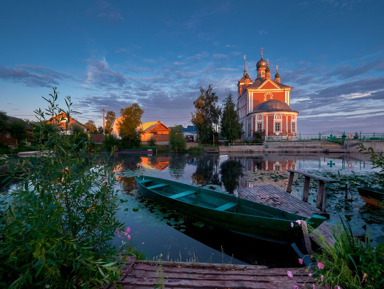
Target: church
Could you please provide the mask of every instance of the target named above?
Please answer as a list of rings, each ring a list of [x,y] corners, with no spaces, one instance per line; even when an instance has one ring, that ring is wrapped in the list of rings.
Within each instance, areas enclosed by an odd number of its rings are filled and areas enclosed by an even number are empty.
[[[244,134],[242,139],[253,139],[257,133],[265,140],[291,140],[297,138],[297,118],[298,112],[290,109],[290,94],[292,87],[286,85],[281,83],[278,71],[278,66],[276,66],[276,72],[274,80],[271,79],[271,73],[268,61],[263,59],[263,48],[261,48],[261,59],[256,63],[257,78],[253,82],[248,73],[245,63],[245,55],[244,58],[244,72],[243,76],[238,83],[238,108],[239,120],[243,127]]]

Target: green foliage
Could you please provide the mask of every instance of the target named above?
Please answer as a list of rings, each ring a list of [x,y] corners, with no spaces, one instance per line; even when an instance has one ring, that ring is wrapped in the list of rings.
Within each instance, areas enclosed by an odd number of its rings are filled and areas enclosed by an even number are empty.
[[[91,133],[97,133],[97,129],[95,124],[94,121],[90,120],[83,125],[86,127],[88,132]]]
[[[10,133],[13,138],[18,140],[20,143],[20,141],[25,139],[27,134],[27,123],[21,120],[14,120],[9,124],[9,128],[8,128]]]
[[[1,111],[0,112],[0,133],[3,133],[7,131],[9,126],[8,121],[8,117],[5,112]]]
[[[370,159],[373,165],[373,168],[379,168],[380,170],[376,175],[376,176],[378,180],[378,185],[384,187],[384,156],[383,152],[379,153],[375,152],[372,147],[365,147],[362,143],[360,146],[360,152],[370,155]]]
[[[119,139],[118,139],[113,135],[105,135],[103,142],[103,150],[107,152],[114,152],[116,147],[119,145]]]
[[[56,130],[46,130],[49,126],[45,126],[45,116],[53,117],[63,111],[56,103],[57,93],[55,88],[53,94],[47,100],[50,106],[44,112],[40,109],[36,111],[40,128],[35,130],[43,142],[37,144],[43,156],[35,159],[18,159],[16,163],[9,159],[5,160],[9,165],[10,175],[19,175],[20,181],[8,195],[2,196],[0,204],[0,263],[0,287],[5,288],[92,288],[109,284],[119,277],[118,259],[114,247],[110,244],[115,228],[120,226],[116,218],[117,198],[114,188],[115,178],[110,169],[103,165],[94,165],[92,160],[86,158],[82,148],[87,146],[88,138],[83,138],[82,134],[74,128],[73,135],[64,137]],[[66,98],[68,114],[72,111],[70,99]]]
[[[110,133],[110,130],[113,123],[116,118],[116,116],[115,112],[111,111],[108,111],[106,117],[106,122],[105,133],[108,134]]]
[[[153,147],[157,146],[156,145],[156,141],[154,137],[152,136],[148,142],[148,146]]]
[[[169,136],[169,144],[171,152],[177,152],[175,153],[185,152],[186,150],[186,140],[182,132],[183,127],[181,125],[177,125],[179,126],[172,127]]]
[[[54,143],[53,143],[52,139],[48,138],[53,134],[58,133],[55,125],[44,121],[40,121],[40,122],[35,124],[32,131],[33,139],[32,144],[38,148],[39,150],[39,146],[42,145],[47,148],[49,149],[53,147]]]
[[[139,147],[141,142],[140,136],[142,132],[138,129],[141,123],[141,118],[144,112],[139,106],[139,105],[135,103],[130,106],[125,108],[126,109],[121,109],[121,116],[123,117],[123,121],[121,123],[119,130],[119,134],[122,139],[121,144],[121,148],[132,148]]]
[[[316,273],[319,276],[324,275],[324,285],[330,285],[332,289],[336,286],[343,288],[357,289],[364,288],[380,289],[384,287],[384,280],[382,277],[384,273],[384,244],[374,248],[368,235],[365,236],[365,240],[361,241],[353,235],[351,227],[342,221],[342,226],[339,226],[333,235],[336,243],[332,246],[324,242],[324,248],[321,254],[315,257],[324,265],[324,269],[318,269]]]
[[[230,93],[227,98],[225,100],[224,108],[221,120],[221,135],[229,141],[231,142],[235,140],[240,138],[242,134],[243,133],[241,123],[240,125],[238,115],[235,104],[233,103],[232,96]]]
[[[187,150],[189,154],[203,154],[204,152],[204,147],[203,145],[200,145],[196,146],[188,148],[188,150]]]
[[[196,109],[196,113],[192,113],[192,117],[191,121],[196,127],[198,132],[198,136],[200,143],[211,143],[212,141],[215,126],[219,125],[218,124],[221,113],[220,107],[216,104],[218,104],[218,97],[213,90],[212,85],[209,85],[207,90],[200,88],[200,96],[194,101],[194,105]]]

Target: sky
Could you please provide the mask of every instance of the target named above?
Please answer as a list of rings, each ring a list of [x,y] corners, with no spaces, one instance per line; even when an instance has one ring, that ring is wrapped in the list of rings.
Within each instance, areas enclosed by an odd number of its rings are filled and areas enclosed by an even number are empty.
[[[190,125],[191,113],[195,111],[193,102],[200,94],[200,87],[205,88],[211,83],[221,105],[230,92],[237,102],[237,84],[244,72],[244,54],[251,79],[256,79],[256,63],[260,58],[260,47],[264,47],[264,59],[268,59],[273,76],[277,64],[282,83],[293,87],[291,94],[291,109],[298,111],[298,132],[313,133],[326,131],[367,132],[384,132],[384,0],[280,0],[268,1],[196,0],[160,1],[86,0],[82,1],[0,0],[0,111],[24,119],[36,120],[34,110],[47,107],[46,99],[52,91],[52,87],[58,87],[60,105],[66,96],[71,96],[74,110],[79,113],[73,117],[83,123],[92,120],[98,126],[102,126],[102,109],[120,114],[120,109],[137,102],[144,111],[142,122],[161,120],[166,126]]]

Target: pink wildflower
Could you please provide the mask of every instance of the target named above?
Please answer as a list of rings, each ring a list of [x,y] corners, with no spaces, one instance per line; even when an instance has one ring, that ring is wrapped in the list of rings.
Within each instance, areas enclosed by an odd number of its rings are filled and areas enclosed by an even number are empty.
[[[143,245],[146,243],[142,242],[142,246]]]
[[[316,287],[314,283],[312,287],[313,289],[317,288]]]
[[[335,289],[341,289],[341,287],[340,286],[336,286]]]
[[[301,225],[301,220],[296,220],[296,223],[299,225]]]
[[[115,235],[119,238],[121,238],[120,233],[119,233],[121,228],[119,227],[118,226],[115,230]]]
[[[312,275],[312,273],[308,273],[308,276],[311,277]]]
[[[294,225],[293,222],[291,222],[291,226],[293,229]]]
[[[318,262],[317,265],[318,269],[324,269],[324,264],[320,262]]]
[[[320,278],[321,280],[322,283],[324,280],[324,276],[322,274]]]
[[[299,258],[298,260],[299,264],[303,264],[303,259]]]
[[[289,278],[293,278],[293,275],[291,271],[287,271],[287,274]]]
[[[363,276],[362,281],[363,283],[367,275],[367,273],[364,273]]]

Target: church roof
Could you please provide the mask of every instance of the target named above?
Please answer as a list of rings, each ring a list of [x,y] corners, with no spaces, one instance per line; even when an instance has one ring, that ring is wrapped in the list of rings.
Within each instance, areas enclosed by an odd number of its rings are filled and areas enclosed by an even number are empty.
[[[267,79],[262,78],[258,78],[253,82],[254,83],[250,85],[249,88],[255,88],[260,87],[265,81],[269,80]],[[275,84],[281,88],[288,88],[291,87],[284,84],[280,83],[279,83],[271,79],[269,79],[271,81]]]
[[[269,100],[260,104],[256,107],[255,108],[253,112],[264,112],[283,111],[296,112],[291,109],[287,103],[274,99],[270,99],[272,100]]]

